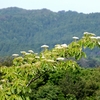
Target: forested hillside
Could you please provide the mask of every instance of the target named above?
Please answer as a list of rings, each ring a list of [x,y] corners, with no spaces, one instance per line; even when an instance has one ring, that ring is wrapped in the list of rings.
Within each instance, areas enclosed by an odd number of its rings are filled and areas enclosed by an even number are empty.
[[[14,7],[12,8],[0,9],[0,56],[3,56],[10,55],[14,53],[18,53],[23,50],[27,50],[31,49],[37,52],[41,50],[40,46],[43,44],[48,44],[50,47],[51,49],[55,44],[62,43],[69,43],[72,41],[72,37],[75,36],[81,37],[83,33],[84,32],[86,31],[94,33],[99,36],[100,32],[100,13],[94,13],[88,14],[78,13],[73,11],[69,11],[65,12],[66,11],[53,12],[47,9],[35,10],[27,10],[19,8]],[[95,52],[98,53],[100,52]]]

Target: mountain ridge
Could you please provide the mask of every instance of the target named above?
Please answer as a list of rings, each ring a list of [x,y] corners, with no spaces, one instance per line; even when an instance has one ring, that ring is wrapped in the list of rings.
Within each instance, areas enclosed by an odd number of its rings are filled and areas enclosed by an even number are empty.
[[[67,43],[67,44],[71,42],[73,36],[77,36],[81,37],[85,31],[92,32],[96,34],[97,35],[99,35],[100,29],[100,13],[94,13],[88,14],[80,13],[73,11],[64,11],[54,12],[47,9],[31,10],[26,10],[21,8],[11,7],[12,8],[0,9],[0,56],[9,55],[10,55],[13,53],[18,53],[22,50],[26,50],[31,49],[37,52],[38,52],[42,49],[39,47],[43,44],[47,44],[52,48],[55,44],[60,43]]]

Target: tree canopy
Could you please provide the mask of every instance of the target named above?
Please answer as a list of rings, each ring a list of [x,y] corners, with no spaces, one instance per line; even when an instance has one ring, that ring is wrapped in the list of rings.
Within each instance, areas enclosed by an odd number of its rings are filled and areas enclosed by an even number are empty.
[[[85,48],[93,49],[96,47],[100,48],[100,36],[96,36],[95,34],[91,33],[85,32],[82,38],[79,39],[78,37],[73,37],[74,40],[69,44],[58,44],[51,50],[48,49],[49,45],[43,45],[41,46],[43,50],[38,54],[31,50],[27,51],[29,52],[21,51],[21,56],[17,54],[13,54],[14,58],[13,63],[13,65],[9,67],[4,66],[0,67],[0,100],[99,100],[100,98],[100,67],[96,68],[83,68],[78,65],[77,60],[78,60],[84,57],[88,57],[84,51]]]

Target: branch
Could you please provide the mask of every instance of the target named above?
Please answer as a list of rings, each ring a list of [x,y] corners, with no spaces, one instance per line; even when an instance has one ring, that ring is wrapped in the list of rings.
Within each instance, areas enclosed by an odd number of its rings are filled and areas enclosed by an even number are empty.
[[[30,84],[45,74],[43,73],[39,75],[39,73],[36,74],[37,77],[33,78],[30,80],[26,86],[28,87]],[[47,72],[49,71],[45,71],[45,73]],[[38,75],[39,76],[37,76],[37,75]]]
[[[40,78],[41,74],[36,77],[31,79],[26,86],[28,87],[30,84],[39,78]]]

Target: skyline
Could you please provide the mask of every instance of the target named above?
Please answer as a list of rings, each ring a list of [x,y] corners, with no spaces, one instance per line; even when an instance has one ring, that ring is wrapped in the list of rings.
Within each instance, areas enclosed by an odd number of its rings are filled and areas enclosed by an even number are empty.
[[[89,13],[100,12],[100,8],[99,3],[100,5],[100,0],[95,0],[95,1],[93,0],[91,3],[91,0],[83,0],[85,1],[79,0],[74,0],[76,1],[70,0],[60,0],[62,1],[54,0],[56,1],[50,0],[40,0],[42,1],[38,0],[25,0],[27,1],[23,0],[11,0],[7,1],[5,0],[0,0],[0,9],[11,7],[16,7],[25,9],[30,10],[42,9],[45,8],[50,10],[56,12],[63,10],[67,11],[71,10],[72,11],[76,11],[80,13],[80,12],[85,13]]]

